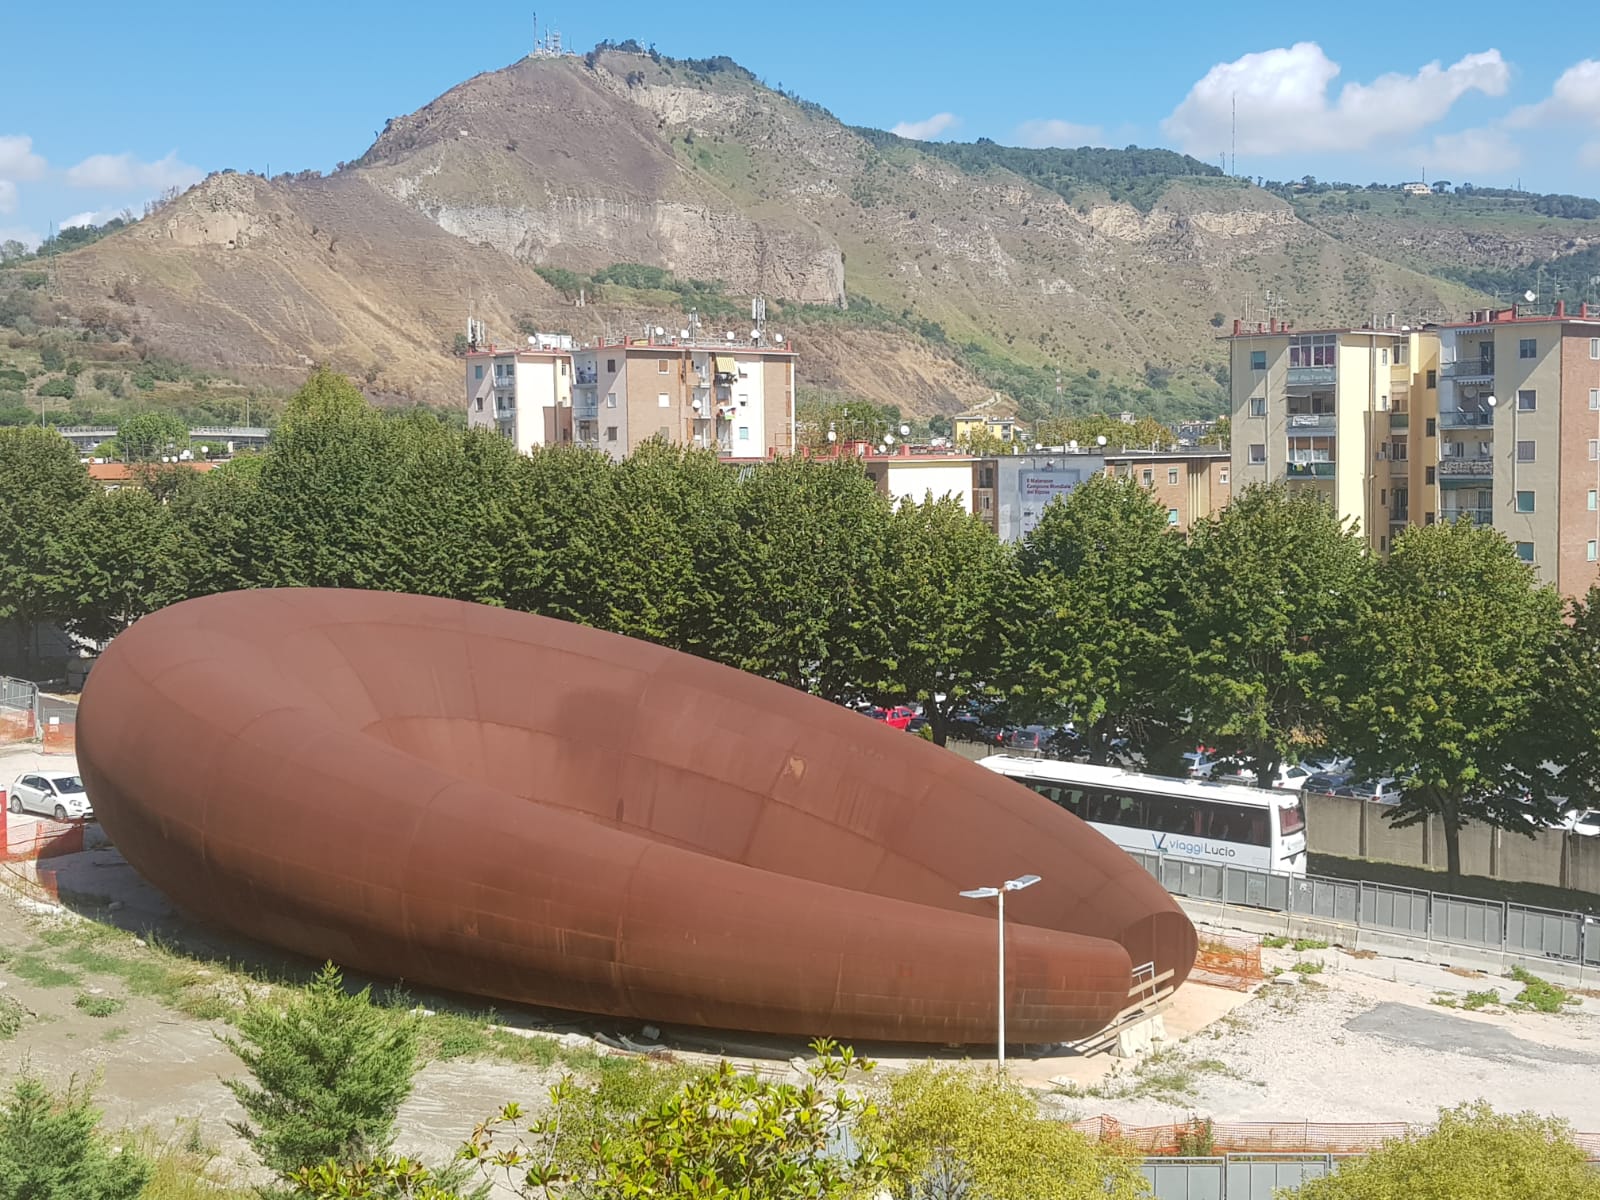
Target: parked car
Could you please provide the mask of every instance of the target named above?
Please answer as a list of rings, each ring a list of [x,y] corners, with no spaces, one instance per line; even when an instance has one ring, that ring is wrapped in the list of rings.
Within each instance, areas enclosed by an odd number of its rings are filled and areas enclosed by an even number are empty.
[[[928,726],[929,720],[924,716],[918,715],[911,718],[905,728],[906,732],[916,735],[920,735],[922,729]]]
[[[1305,787],[1313,772],[1301,764],[1280,763],[1272,786],[1281,789],[1300,791]],[[1252,768],[1229,762],[1226,766],[1219,764],[1214,768],[1210,777],[1220,782],[1234,783],[1256,786],[1256,773]]]
[[[889,726],[903,731],[907,729],[911,721],[919,715],[915,709],[909,706],[901,705],[887,710],[882,718]]]
[[[1213,771],[1218,761],[1214,752],[1203,747],[1190,752],[1183,753],[1182,757],[1187,774],[1193,778],[1209,778]]]
[[[1353,776],[1347,771],[1316,771],[1308,777],[1300,789],[1304,792],[1331,795],[1352,782]]]
[[[1348,775],[1352,772],[1354,764],[1353,759],[1330,751],[1304,757],[1300,762],[1313,774],[1323,773]]]
[[[32,812],[50,816],[59,821],[93,818],[93,811],[79,775],[65,772],[38,772],[19,776],[13,783],[8,793],[8,806],[11,813]]]
[[[1569,832],[1585,836],[1600,836],[1600,810],[1589,809],[1587,810],[1574,810],[1568,813],[1562,822],[1561,827]]]
[[[1000,736],[1000,743],[1008,748],[1041,751],[1047,751],[1058,730],[1044,725],[1029,725],[1005,729]]]
[[[1342,797],[1356,798],[1386,804],[1398,804],[1403,796],[1400,784],[1394,778],[1386,777],[1375,781],[1358,781],[1350,782],[1334,790],[1331,794]]]

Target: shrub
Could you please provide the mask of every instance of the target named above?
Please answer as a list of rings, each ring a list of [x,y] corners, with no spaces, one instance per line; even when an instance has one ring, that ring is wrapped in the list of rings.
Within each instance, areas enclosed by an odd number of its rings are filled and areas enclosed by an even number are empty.
[[[1564,989],[1531,973],[1519,966],[1511,968],[1510,978],[1525,985],[1512,1002],[1545,1013],[1557,1013],[1566,1005],[1577,1004],[1578,1000]]]
[[[36,389],[36,394],[43,397],[57,397],[71,399],[76,395],[75,381],[69,377],[63,377],[47,380]]]
[[[250,1080],[231,1080],[227,1083],[249,1119],[232,1127],[251,1144],[265,1166],[283,1176],[333,1160],[347,1165],[365,1161],[388,1150],[397,1111],[410,1092],[416,1063],[416,1020],[409,1015],[392,1013],[372,1004],[369,987],[354,995],[345,994],[341,972],[329,962],[302,994],[280,1007],[276,1001],[255,1001],[236,1018],[239,1036],[222,1039],[249,1071]]]
[[[132,1200],[140,1195],[150,1174],[149,1161],[129,1146],[116,1152],[99,1129],[100,1112],[92,1106],[90,1092],[73,1082],[63,1094],[53,1095],[38,1078],[26,1074],[15,1082],[0,1107],[0,1200]]]

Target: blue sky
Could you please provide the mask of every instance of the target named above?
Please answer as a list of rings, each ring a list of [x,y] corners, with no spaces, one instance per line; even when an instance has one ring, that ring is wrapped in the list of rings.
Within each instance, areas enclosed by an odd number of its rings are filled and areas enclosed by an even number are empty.
[[[1084,8],[996,0],[979,8],[822,2],[804,6],[678,6],[630,2],[541,7],[540,21],[560,28],[569,47],[631,37],[678,56],[728,54],[763,78],[825,105],[846,121],[964,140],[984,136],[1012,144],[1164,145],[1216,162],[1228,145],[1231,103],[1239,108],[1238,170],[1251,176],[1396,181],[1418,177],[1600,195],[1600,59],[1596,39],[1551,38],[1551,22],[1507,20],[1507,9],[1470,0],[1433,15],[1266,4],[1223,10],[1166,2]],[[504,65],[525,52],[531,39],[532,6],[288,1],[252,6],[174,0],[142,6],[91,1],[64,13],[44,5],[12,5],[0,22],[11,47],[0,81],[0,237],[33,240],[64,221],[105,218],[214,169],[321,170],[360,155],[387,118],[412,110],[474,73]]]

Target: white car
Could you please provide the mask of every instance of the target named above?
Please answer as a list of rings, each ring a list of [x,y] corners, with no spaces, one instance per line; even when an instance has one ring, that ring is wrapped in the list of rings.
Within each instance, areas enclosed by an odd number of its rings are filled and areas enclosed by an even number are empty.
[[[1600,810],[1588,809],[1590,810],[1575,810],[1567,814],[1560,826],[1568,831],[1585,836],[1600,836]]]
[[[1279,763],[1274,788],[1298,791],[1303,790],[1312,772],[1301,764],[1287,763]],[[1213,774],[1211,777],[1225,783],[1233,783],[1256,786],[1256,773],[1252,768],[1240,766],[1220,775]]]
[[[79,775],[63,772],[38,772],[19,776],[9,789],[8,806],[11,813],[33,812],[53,817],[58,821],[93,818],[93,811]]]

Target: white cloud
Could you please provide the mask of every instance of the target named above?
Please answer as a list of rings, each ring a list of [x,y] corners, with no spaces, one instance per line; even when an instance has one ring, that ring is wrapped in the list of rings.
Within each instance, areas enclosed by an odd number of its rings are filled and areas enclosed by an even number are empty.
[[[63,219],[58,225],[62,230],[97,225],[108,219],[111,214],[90,210]]]
[[[1333,100],[1329,92],[1341,69],[1312,41],[1247,55],[1232,62],[1218,64],[1197,82],[1162,127],[1186,152],[1209,158],[1229,147],[1236,103],[1239,152],[1267,156],[1290,152],[1361,150],[1385,138],[1416,133],[1444,117],[1462,96],[1474,90],[1494,97],[1506,93],[1510,72],[1497,49],[1468,55],[1447,68],[1434,60],[1412,75],[1390,73],[1369,83],[1345,83]]]
[[[5,179],[0,179],[0,213],[10,213],[16,211],[18,198],[18,190],[15,183]]]
[[[902,122],[892,127],[891,132],[900,137],[915,140],[931,140],[961,124],[960,118],[948,112],[940,112],[920,121]]]
[[[0,135],[0,178],[12,181],[38,179],[46,170],[46,161],[32,151],[32,138],[25,135]]]
[[[1563,72],[1553,85],[1551,95],[1540,103],[1521,107],[1512,112],[1505,123],[1513,127],[1526,127],[1558,121],[1578,121],[1600,125],[1600,60],[1587,59],[1577,63]]]
[[[1447,174],[1492,174],[1505,171],[1518,166],[1522,160],[1520,148],[1512,137],[1502,129],[1494,127],[1482,127],[1434,137],[1426,149],[1413,152],[1411,158],[1419,158],[1426,163],[1430,177]]]
[[[1104,132],[1101,126],[1078,124],[1058,119],[1036,119],[1023,122],[1017,127],[1014,135],[1018,145],[1036,148],[1054,147],[1061,148],[1075,148],[1085,146],[1105,146]]]
[[[31,251],[36,249],[43,240],[42,235],[35,230],[22,227],[0,227],[0,243],[14,240],[22,243]]]
[[[199,181],[204,175],[199,169],[178,160],[175,150],[161,159],[151,162],[141,162],[130,153],[93,155],[67,170],[66,181],[74,187],[112,191],[161,191],[173,186],[186,187]]]

